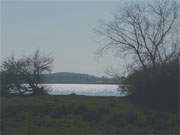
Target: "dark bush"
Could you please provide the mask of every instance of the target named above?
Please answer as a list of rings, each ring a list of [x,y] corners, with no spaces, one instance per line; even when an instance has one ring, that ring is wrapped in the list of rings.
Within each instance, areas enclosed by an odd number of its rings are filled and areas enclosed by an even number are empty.
[[[178,79],[179,81],[178,75],[179,73],[178,68],[178,59],[175,59],[165,64],[161,64],[155,69],[154,69],[150,67],[147,69],[135,71],[130,75],[128,76],[127,80],[126,80],[129,85],[129,93],[131,93],[131,95],[132,99],[141,103],[155,107],[162,107],[168,109],[178,109],[178,100],[179,96]]]

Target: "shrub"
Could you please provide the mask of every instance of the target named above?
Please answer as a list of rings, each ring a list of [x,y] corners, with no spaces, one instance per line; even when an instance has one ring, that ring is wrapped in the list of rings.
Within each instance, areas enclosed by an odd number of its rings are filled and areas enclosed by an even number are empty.
[[[132,99],[141,103],[155,107],[164,107],[167,109],[178,109],[178,99],[179,95],[178,82],[178,59],[175,59],[166,64],[161,64],[154,70],[153,68],[149,67],[148,69],[135,71],[130,75],[128,76],[127,80],[126,80],[129,85],[129,89],[128,89],[131,94]]]

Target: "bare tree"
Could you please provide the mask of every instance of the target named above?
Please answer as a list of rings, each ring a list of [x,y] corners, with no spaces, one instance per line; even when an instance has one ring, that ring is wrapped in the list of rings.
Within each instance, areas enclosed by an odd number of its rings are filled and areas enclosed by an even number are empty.
[[[50,72],[51,70],[51,66],[53,62],[53,58],[52,57],[42,56],[40,54],[38,49],[33,56],[29,58],[26,58],[26,62],[29,63],[26,65],[28,65],[25,70],[26,74],[26,78],[27,82],[32,90],[33,90],[33,94],[36,95],[39,91],[39,90],[43,88],[42,86],[40,87],[41,82],[42,84],[42,74],[46,72]]]
[[[139,3],[128,5],[115,15],[114,20],[104,25],[105,27],[99,32],[106,40],[106,44],[100,49],[100,53],[104,52],[109,49],[115,48],[120,54],[130,56],[128,57],[137,58],[139,64],[143,69],[147,68],[147,66],[152,66],[155,70],[158,64],[166,63],[171,60],[171,59],[180,55],[179,36],[179,28],[178,24],[179,18],[179,3],[175,1],[171,0],[163,0],[159,1],[155,1],[151,3]]]

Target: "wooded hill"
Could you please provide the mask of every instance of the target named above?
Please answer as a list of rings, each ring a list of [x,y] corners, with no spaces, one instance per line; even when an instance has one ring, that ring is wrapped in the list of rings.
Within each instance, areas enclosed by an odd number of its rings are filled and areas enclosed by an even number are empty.
[[[43,78],[43,83],[80,83],[85,84],[83,83],[90,84],[116,84],[119,82],[115,79],[104,77],[99,77],[92,75],[79,73],[63,72],[56,72],[58,73],[44,74],[43,76],[44,80]]]

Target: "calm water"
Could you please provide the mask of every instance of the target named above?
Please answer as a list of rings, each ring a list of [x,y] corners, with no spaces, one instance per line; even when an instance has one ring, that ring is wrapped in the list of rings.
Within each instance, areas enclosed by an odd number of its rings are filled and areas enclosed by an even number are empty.
[[[44,85],[51,89],[49,92],[49,94],[54,95],[68,95],[73,93],[79,95],[96,96],[123,96],[123,94],[120,94],[120,87],[119,89],[118,85],[102,84],[46,84]]]

